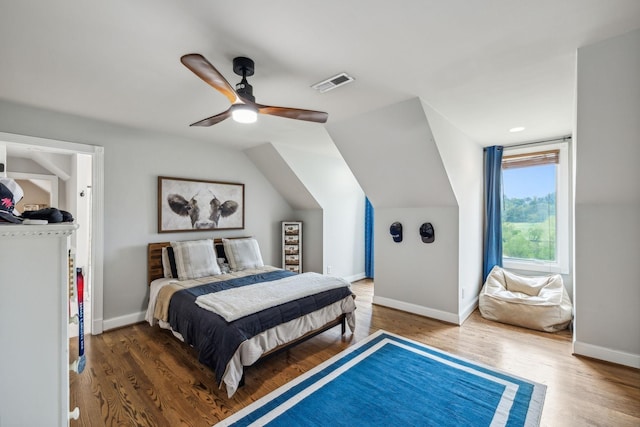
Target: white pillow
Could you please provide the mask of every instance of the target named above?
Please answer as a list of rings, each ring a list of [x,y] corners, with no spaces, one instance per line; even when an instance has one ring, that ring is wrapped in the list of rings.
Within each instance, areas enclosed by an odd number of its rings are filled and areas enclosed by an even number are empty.
[[[250,238],[244,239],[222,239],[226,256],[232,271],[238,271],[250,268],[262,267],[264,265],[257,240]]]
[[[212,239],[175,242],[170,242],[174,252],[174,256],[179,280],[187,280],[201,277],[221,274],[215,255]]]

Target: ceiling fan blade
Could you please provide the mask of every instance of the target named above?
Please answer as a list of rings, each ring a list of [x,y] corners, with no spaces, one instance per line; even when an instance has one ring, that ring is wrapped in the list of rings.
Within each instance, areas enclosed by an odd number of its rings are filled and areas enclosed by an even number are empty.
[[[259,113],[283,117],[293,119],[302,120],[320,123],[325,123],[328,118],[328,113],[319,111],[293,108],[270,106],[252,103],[244,99],[241,100],[248,104],[253,104],[257,108]]]
[[[227,97],[232,104],[238,102],[239,98],[235,90],[216,68],[210,63],[200,54],[189,54],[181,57],[181,62],[195,74],[204,81]]]
[[[228,109],[228,110],[213,116],[191,124],[190,126],[211,126],[220,122],[230,117],[231,117],[231,109]]]

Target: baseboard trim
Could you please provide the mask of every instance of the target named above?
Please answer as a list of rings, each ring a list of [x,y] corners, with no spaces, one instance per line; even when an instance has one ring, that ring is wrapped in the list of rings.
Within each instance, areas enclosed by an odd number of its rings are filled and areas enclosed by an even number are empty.
[[[459,316],[459,322],[458,324],[462,325],[467,319],[475,310],[478,307],[479,297],[476,296],[466,308],[462,310]]]
[[[379,305],[404,311],[439,320],[457,325],[460,325],[460,317],[456,314],[414,304],[374,295],[373,299],[373,303]]]
[[[354,275],[343,277],[345,280],[351,283],[355,282],[359,280],[365,279],[366,277],[365,273],[363,272],[364,273],[359,273]]]
[[[590,344],[582,342],[576,341],[573,344],[573,354],[578,355],[585,356],[626,366],[638,369],[640,369],[640,355],[624,352]]]
[[[104,332],[109,330],[131,325],[137,323],[144,321],[146,313],[143,311],[141,312],[127,315],[104,320],[103,324]]]
[[[98,335],[102,333],[104,325],[103,324],[103,319],[94,319],[96,318],[92,319],[91,330],[91,334],[94,335]]]

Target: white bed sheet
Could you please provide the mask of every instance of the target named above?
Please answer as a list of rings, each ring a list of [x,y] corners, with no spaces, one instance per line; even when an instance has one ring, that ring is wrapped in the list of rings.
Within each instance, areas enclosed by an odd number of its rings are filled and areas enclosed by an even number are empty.
[[[236,351],[227,366],[222,381],[226,386],[228,398],[232,396],[236,391],[242,378],[244,366],[249,366],[253,364],[265,353],[279,346],[290,342],[313,330],[317,329],[345,313],[348,327],[351,331],[355,331],[355,306],[354,298],[349,296],[328,306],[265,331],[243,342]],[[184,342],[183,337],[178,332],[173,331],[169,323],[159,320],[157,326],[171,331],[175,337]]]
[[[346,314],[346,320],[350,330],[355,332],[355,301],[351,295],[341,300],[308,314],[267,330],[243,342],[236,351],[227,366],[221,382],[226,386],[228,398],[232,396],[236,391],[242,378],[244,366],[249,366],[253,364],[265,353],[279,346],[290,342],[334,320],[342,314]],[[183,337],[178,332],[173,331],[169,323],[154,318],[155,305],[159,291],[164,286],[177,280],[175,279],[162,278],[154,280],[150,286],[150,299],[145,318],[152,327],[156,322],[161,328],[170,330],[176,338],[184,342]]]
[[[243,286],[224,290],[199,296],[196,299],[196,304],[202,308],[222,316],[228,323],[254,313],[311,295],[338,288],[349,287],[350,283],[339,277],[323,275],[313,272],[309,272],[285,277],[280,279],[267,282],[257,283],[250,286]]]

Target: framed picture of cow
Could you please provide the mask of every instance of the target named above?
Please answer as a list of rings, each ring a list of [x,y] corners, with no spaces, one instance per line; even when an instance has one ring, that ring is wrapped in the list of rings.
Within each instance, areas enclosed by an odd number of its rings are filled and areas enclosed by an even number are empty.
[[[245,184],[158,176],[158,232],[163,233],[189,231],[216,230],[244,229],[244,185]]]

